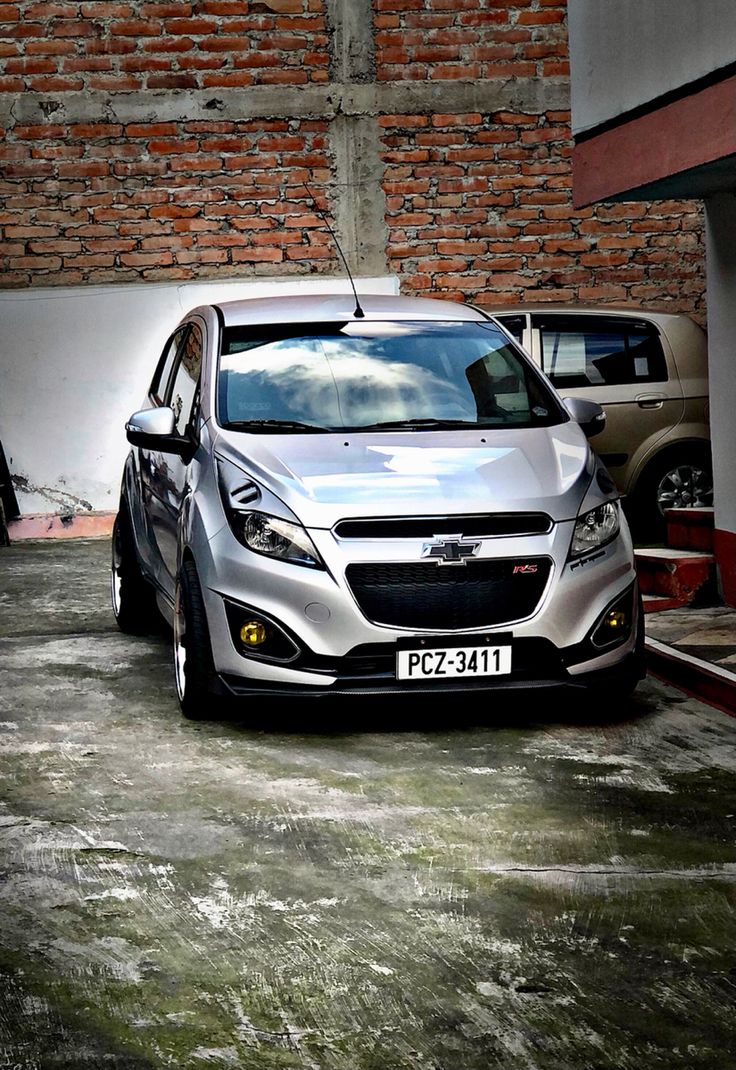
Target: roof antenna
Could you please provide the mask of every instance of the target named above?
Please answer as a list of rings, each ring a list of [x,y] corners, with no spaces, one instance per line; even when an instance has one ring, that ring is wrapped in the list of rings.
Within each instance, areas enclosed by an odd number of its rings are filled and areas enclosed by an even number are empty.
[[[354,317],[360,319],[366,316],[360,304],[354,281],[346,260],[337,238],[325,214],[319,206],[309,186],[305,181],[303,185],[309,196],[316,211],[322,220],[329,232],[334,242],[343,264],[346,273],[351,284],[356,304],[354,312]]]

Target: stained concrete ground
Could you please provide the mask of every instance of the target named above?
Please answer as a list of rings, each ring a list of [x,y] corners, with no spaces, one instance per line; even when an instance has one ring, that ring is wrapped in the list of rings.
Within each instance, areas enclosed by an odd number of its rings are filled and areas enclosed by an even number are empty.
[[[133,639],[117,632],[107,605],[107,544],[92,541],[19,545],[0,551],[0,1068],[227,1068],[303,1070],[479,1070],[736,1067],[736,720],[649,679],[617,715],[542,701],[479,701],[415,711],[402,704],[344,702],[328,716],[303,704],[288,722],[254,702],[238,718],[193,725],[177,713],[165,634]]]

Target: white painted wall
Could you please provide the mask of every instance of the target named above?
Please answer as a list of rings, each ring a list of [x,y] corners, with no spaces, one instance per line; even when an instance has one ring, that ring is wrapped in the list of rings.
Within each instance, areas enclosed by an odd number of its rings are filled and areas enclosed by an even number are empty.
[[[196,305],[283,293],[320,293],[349,291],[348,280],[320,277],[281,281],[247,280],[177,284],[128,284],[119,286],[0,290],[0,435],[12,475],[27,479],[27,489],[15,488],[21,513],[63,513],[93,510],[115,511],[123,464],[128,448],[123,425],[130,414],[140,406],[164,342],[183,315]],[[391,276],[357,280],[360,293],[398,293],[398,280]]]
[[[723,193],[706,200],[706,229],[709,387],[711,414],[711,435],[714,471],[715,524],[719,530],[736,533],[736,419],[736,275],[736,195]]]
[[[732,0],[568,0],[568,15],[571,67],[572,133],[579,134],[736,61],[736,2]]]

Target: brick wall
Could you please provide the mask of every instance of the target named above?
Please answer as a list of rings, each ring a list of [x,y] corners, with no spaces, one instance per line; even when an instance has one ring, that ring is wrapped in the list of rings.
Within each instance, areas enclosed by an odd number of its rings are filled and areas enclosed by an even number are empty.
[[[0,151],[0,265],[4,287],[339,271],[325,227],[314,216],[302,182],[326,192],[352,262],[367,275],[393,269],[406,290],[489,303],[534,300],[636,301],[703,313],[702,219],[696,203],[632,203],[574,211],[571,196],[565,7],[561,0],[195,0],[188,2],[0,2],[0,119],[5,123]]]
[[[313,266],[335,268],[334,251],[318,217],[311,211],[303,180],[317,187],[325,184],[330,174],[325,144],[326,122],[261,119],[242,122],[217,121],[17,125],[3,149],[9,188],[1,218],[4,226],[5,283],[76,283],[178,279],[248,272],[287,274]]]
[[[0,81],[0,92],[60,93],[87,89],[123,92],[147,88],[176,90],[280,84],[301,84],[326,81],[328,60],[324,0],[272,0],[268,3],[245,3],[240,0],[199,0],[195,2],[149,2],[145,0],[73,2],[38,2],[31,0],[0,3],[0,18],[5,23],[0,51],[6,73]]]
[[[703,224],[700,206],[694,202],[634,202],[576,210],[572,209],[569,112],[548,112],[539,114],[499,112],[488,114],[381,115],[386,173],[385,189],[391,263],[401,275],[403,288],[491,305],[529,300],[651,303],[674,302],[683,310],[703,313]]]

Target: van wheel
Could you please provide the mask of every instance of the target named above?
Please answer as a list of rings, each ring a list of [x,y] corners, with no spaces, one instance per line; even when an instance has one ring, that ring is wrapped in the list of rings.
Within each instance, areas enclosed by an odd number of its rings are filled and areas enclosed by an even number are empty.
[[[713,487],[711,458],[708,449],[695,446],[688,451],[672,453],[652,462],[640,478],[631,500],[631,519],[633,534],[640,540],[654,541],[663,539],[666,532],[665,510],[669,508],[684,508],[709,507],[713,505]]]
[[[214,715],[216,707],[216,697],[211,693],[210,684],[214,668],[203,597],[194,561],[188,560],[182,565],[176,590],[173,637],[173,657],[177,694],[182,712],[187,719],[202,720]]]
[[[117,624],[123,632],[130,634],[144,634],[150,631],[155,624],[157,611],[154,590],[143,576],[137,557],[131,523],[127,508],[122,503],[113,525],[111,572],[111,598],[113,611]]]

